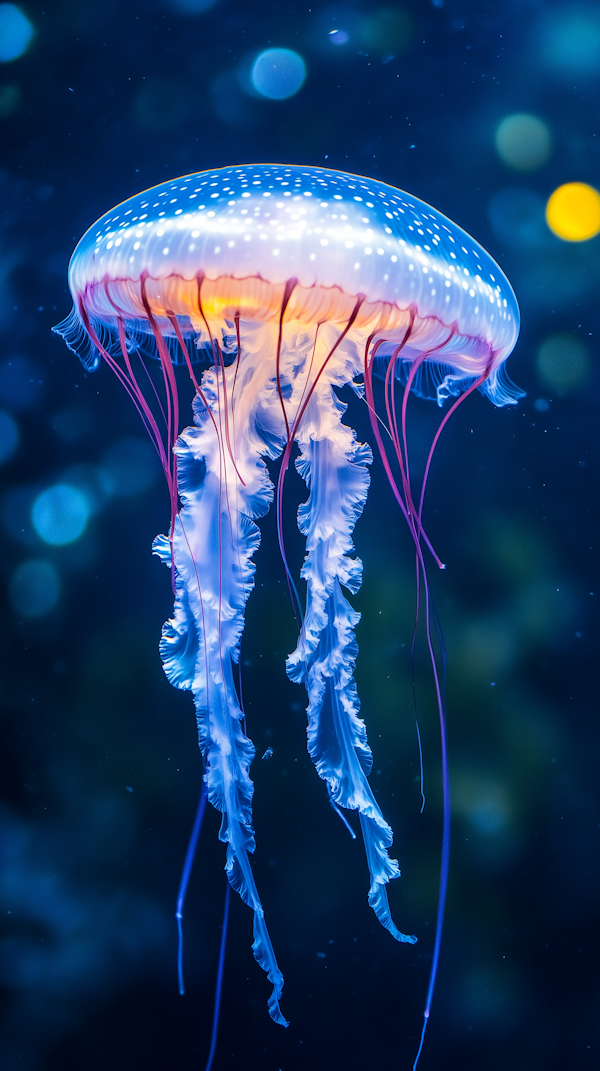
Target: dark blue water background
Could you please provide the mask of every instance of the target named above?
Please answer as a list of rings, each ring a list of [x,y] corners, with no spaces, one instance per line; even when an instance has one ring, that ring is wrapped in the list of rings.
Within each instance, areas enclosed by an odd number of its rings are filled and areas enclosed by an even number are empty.
[[[411,191],[449,215],[488,248],[516,287],[524,326],[509,371],[528,395],[513,408],[497,410],[480,395],[470,398],[444,433],[430,477],[425,524],[447,571],[431,577],[448,649],[448,733],[453,795],[453,846],[445,937],[423,1071],[592,1069],[598,1062],[598,521],[598,293],[600,237],[573,246],[553,237],[544,225],[544,201],[562,181],[600,182],[600,33],[594,7],[520,0],[373,0],[329,7],[318,0],[219,0],[202,13],[160,0],[22,3],[36,34],[24,56],[0,65],[2,168],[0,172],[0,404],[2,416],[2,750],[0,982],[3,988],[1,1059],[5,1071],[202,1070],[207,1053],[224,890],[223,855],[215,812],[208,814],[186,904],[186,998],[177,996],[174,908],[180,870],[198,796],[201,768],[190,696],[173,691],[163,677],[156,644],[172,602],[168,573],[150,552],[152,538],[169,525],[168,497],[131,404],[106,368],[88,376],[50,328],[71,309],[65,277],[70,253],[84,230],[114,203],[172,176],[246,161],[306,162],[369,175]],[[416,1049],[432,948],[441,830],[438,731],[425,653],[419,649],[415,671],[423,741],[427,806],[422,816],[407,652],[414,618],[414,554],[380,466],[375,463],[369,501],[355,535],[364,566],[357,680],[375,758],[372,782],[392,827],[403,876],[389,892],[396,922],[420,943],[400,947],[378,926],[366,903],[367,873],[360,841],[351,842],[305,752],[304,693],[286,679],[284,661],[296,637],[271,515],[265,521],[242,655],[248,730],[255,742],[255,870],[286,985],[282,1006],[292,1025],[285,1032],[267,1018],[268,984],[251,956],[251,912],[233,897],[216,1070],[409,1069]],[[45,543],[30,519],[38,494],[59,483],[82,488],[92,512],[81,536],[64,546]],[[503,117],[530,112],[547,124],[553,146],[546,161],[523,173],[501,162],[493,138]],[[259,51],[278,45],[301,54],[308,74],[299,93],[278,102],[252,94],[248,74]],[[439,414],[433,402],[413,401],[409,428],[417,470]],[[297,570],[303,556],[293,517],[304,486],[292,475],[286,493],[289,557]],[[363,405],[348,392],[349,416],[363,439],[371,436]],[[553,364],[542,356],[558,334],[563,348]],[[564,22],[575,11],[580,31]]]

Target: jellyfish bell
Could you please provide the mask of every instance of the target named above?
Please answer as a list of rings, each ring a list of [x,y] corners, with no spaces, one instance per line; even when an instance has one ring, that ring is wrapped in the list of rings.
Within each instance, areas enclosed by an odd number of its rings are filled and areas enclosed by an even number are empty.
[[[354,680],[356,614],[342,590],[358,591],[363,565],[353,554],[352,532],[367,497],[371,451],[344,422],[337,390],[348,383],[366,399],[375,441],[393,490],[414,538],[426,608],[428,595],[422,508],[425,482],[413,493],[407,452],[406,408],[410,392],[453,402],[441,421],[432,449],[450,413],[477,387],[498,406],[515,402],[520,393],[505,377],[504,363],[517,341],[519,317],[515,296],[501,270],[474,240],[430,205],[386,184],[332,170],[278,165],[245,165],[185,176],[131,198],[101,218],[78,243],[68,270],[74,313],[56,329],[90,369],[105,359],[131,395],[159,453],[171,494],[171,531],[154,542],[155,551],[171,569],[176,609],[162,631],[161,653],[168,680],[194,694],[207,797],[223,815],[220,837],[227,845],[226,869],[231,885],[254,910],[254,954],[274,985],[268,1008],[274,1020],[286,1024],[279,1007],[282,983],[247,854],[254,850],[249,769],[255,750],[247,735],[234,675],[260,535],[256,523],[276,497],[279,541],[300,624],[298,644],[286,663],[289,675],[308,691],[308,748],[335,808],[358,811],[370,875],[369,901],[381,923],[400,942],[414,942],[392,921],[385,885],[399,874],[398,863],[387,854],[393,836],[368,783],[372,759]],[[306,586],[304,615],[285,556],[281,525],[284,478],[295,448],[297,467],[310,492],[297,517],[308,548],[302,571]],[[444,763],[444,833],[438,926],[425,1018],[427,1023],[439,950],[449,851],[448,769]],[[193,424],[181,430],[175,363],[185,365],[194,388]],[[159,359],[161,391],[149,385],[147,354]],[[372,381],[378,373],[384,380],[385,407],[381,414]],[[283,457],[276,490],[264,460]],[[445,755],[444,723],[437,668],[430,645]]]
[[[347,341],[375,333],[391,342],[402,339],[412,310],[415,318],[405,359],[429,350],[435,363],[448,363],[468,377],[489,370],[484,389],[498,405],[511,400],[498,385],[498,371],[515,344],[518,331],[518,310],[512,289],[493,259],[460,228],[427,204],[385,184],[319,168],[245,167],[202,173],[167,183],[128,200],[100,219],[80,241],[70,263],[69,282],[77,307],[83,307],[90,320],[115,333],[119,318],[141,332],[153,332],[149,311],[163,335],[174,335],[173,316],[178,318],[183,335],[204,335],[210,322],[218,336],[236,319],[277,324],[286,285],[296,282],[285,311],[285,324],[344,323],[360,297],[362,307]],[[439,328],[455,328],[451,343],[440,347]]]

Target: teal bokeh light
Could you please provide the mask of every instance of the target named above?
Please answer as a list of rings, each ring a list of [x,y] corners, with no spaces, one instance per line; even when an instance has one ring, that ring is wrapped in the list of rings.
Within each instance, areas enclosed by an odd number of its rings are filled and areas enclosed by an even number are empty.
[[[1,3],[0,8],[0,62],[9,62],[18,58],[26,52],[34,33],[34,29],[31,23],[19,8],[11,3]]]
[[[600,12],[596,4],[579,6],[565,6],[554,11],[549,18],[541,34],[541,39],[544,58],[547,66],[558,74],[567,77],[597,77],[600,72]]]
[[[265,50],[258,56],[253,65],[251,75],[252,84],[255,90],[264,97],[275,100],[287,99],[297,93],[304,83],[306,76],[306,69],[304,61],[300,55],[292,50],[275,48]]]
[[[43,541],[54,546],[63,546],[74,542],[83,534],[90,514],[89,504],[84,494],[78,489],[67,484],[57,484],[47,489],[37,496],[32,507],[31,516],[33,527]]]
[[[60,578],[56,569],[52,564],[43,560],[33,559],[24,562],[16,568],[10,579],[9,586],[9,597],[14,610],[19,614],[25,617],[32,618],[41,617],[52,611],[58,603],[61,592]]]

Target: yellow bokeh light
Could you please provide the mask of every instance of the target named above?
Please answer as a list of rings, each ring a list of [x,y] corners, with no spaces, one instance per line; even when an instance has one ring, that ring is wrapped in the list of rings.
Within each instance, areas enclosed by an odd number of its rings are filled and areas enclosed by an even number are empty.
[[[600,232],[600,192],[585,183],[571,182],[560,186],[551,194],[546,207],[546,219],[549,227],[559,237],[568,241],[582,241],[592,238]]]

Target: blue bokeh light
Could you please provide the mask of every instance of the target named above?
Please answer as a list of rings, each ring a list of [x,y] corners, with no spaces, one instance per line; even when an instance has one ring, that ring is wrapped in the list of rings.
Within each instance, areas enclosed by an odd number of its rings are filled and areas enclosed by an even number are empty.
[[[83,534],[90,514],[89,504],[84,494],[78,489],[68,484],[56,484],[39,494],[33,504],[31,515],[32,522],[36,532],[43,541],[54,546],[61,546],[75,542]]]
[[[258,93],[265,97],[275,100],[287,99],[297,93],[304,83],[306,76],[306,69],[304,61],[298,53],[288,49],[273,48],[265,50],[258,56],[253,65],[251,75],[252,84]]]
[[[61,483],[65,483],[81,492],[86,500],[91,517],[100,512],[107,503],[109,496],[106,486],[105,473],[97,466],[85,463],[79,463],[70,467],[62,474]]]
[[[19,8],[11,3],[1,3],[0,8],[0,62],[9,62],[18,58],[27,50],[34,33],[34,29],[31,23]]]
[[[9,597],[14,610],[22,616],[32,618],[44,616],[55,608],[59,600],[61,592],[60,577],[55,567],[47,561],[35,559],[22,562],[14,571],[9,582]]]
[[[17,447],[19,436],[18,426],[10,414],[0,409],[0,465],[8,460],[12,455]]]
[[[334,29],[328,32],[332,44],[339,47],[349,42],[349,35],[345,29]]]

